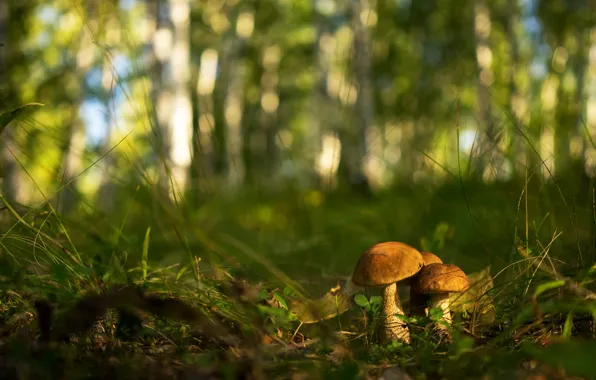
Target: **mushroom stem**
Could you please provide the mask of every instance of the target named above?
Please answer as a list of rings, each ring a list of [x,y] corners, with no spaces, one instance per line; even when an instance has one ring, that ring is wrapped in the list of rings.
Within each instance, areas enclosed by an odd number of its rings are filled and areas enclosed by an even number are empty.
[[[404,315],[404,313],[397,292],[397,284],[394,283],[383,288],[383,309],[385,318],[384,327],[384,334],[387,341],[397,340],[409,344],[410,342],[410,335],[405,322],[404,322],[395,315]]]
[[[447,323],[447,325],[452,325],[452,319],[451,314],[449,308],[449,293],[441,293],[432,295],[430,308],[440,308],[442,311],[442,315],[441,320],[436,323],[436,327],[443,330],[448,329],[446,325],[439,322],[443,321]]]

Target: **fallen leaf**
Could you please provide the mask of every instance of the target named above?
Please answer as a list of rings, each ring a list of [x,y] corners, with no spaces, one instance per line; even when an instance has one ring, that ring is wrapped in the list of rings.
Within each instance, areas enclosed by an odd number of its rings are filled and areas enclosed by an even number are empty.
[[[314,323],[333,318],[344,313],[346,311],[351,307],[351,301],[349,296],[341,292],[334,294],[329,292],[319,299],[302,301],[298,300],[292,300],[290,303],[290,311],[296,315],[301,322],[305,324]]]
[[[496,318],[496,310],[488,293],[494,286],[494,282],[490,272],[490,266],[488,266],[480,271],[472,273],[467,275],[470,283],[470,288],[466,291],[462,293],[455,293],[450,295],[451,311],[461,313],[465,312],[471,315],[477,312],[478,324],[490,324],[494,322]]]

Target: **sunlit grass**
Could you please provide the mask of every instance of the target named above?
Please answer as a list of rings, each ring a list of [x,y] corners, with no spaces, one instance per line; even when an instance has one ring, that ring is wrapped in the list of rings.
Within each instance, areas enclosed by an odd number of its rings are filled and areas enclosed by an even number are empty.
[[[87,205],[68,215],[60,215],[50,202],[38,208],[27,208],[2,198],[0,248],[0,314],[3,318],[0,353],[8,379],[49,373],[51,377],[122,376],[130,378],[198,376],[272,378],[350,378],[377,377],[390,368],[417,378],[527,378],[531,375],[594,378],[590,359],[596,354],[596,313],[594,233],[593,183],[582,177],[547,181],[529,172],[524,180],[488,183],[459,179],[434,187],[411,184],[392,186],[371,197],[359,198],[342,191],[299,190],[290,185],[271,192],[248,187],[237,197],[203,191],[171,198],[152,183],[133,180],[116,184],[113,210],[107,211]],[[359,255],[374,243],[391,240],[401,241],[440,256],[444,262],[458,265],[471,277],[472,289],[453,298],[454,324],[450,329],[451,340],[436,334],[431,326],[441,317],[434,309],[427,316],[406,319],[413,339],[410,345],[383,342],[378,335],[382,320],[378,291],[353,287],[348,281]],[[399,297],[407,302],[407,288],[401,288]],[[574,194],[572,209],[566,193]],[[189,201],[194,195],[201,203]]]
[[[265,196],[249,194],[235,200],[214,198],[196,210],[173,208],[168,201],[155,209],[151,187],[137,186],[135,191],[122,190],[120,213],[75,217],[34,210],[23,216],[11,209],[2,238],[3,282],[2,298],[8,358],[36,369],[43,365],[31,362],[37,333],[33,300],[45,298],[58,306],[58,319],[76,300],[126,284],[140,287],[148,294],[174,296],[197,308],[208,320],[223,328],[221,337],[205,337],[204,323],[193,324],[141,312],[142,330],[126,340],[119,335],[117,326],[127,321],[107,313],[93,329],[72,341],[52,346],[51,352],[69,363],[63,368],[75,378],[80,371],[93,371],[105,362],[130,376],[144,377],[141,364],[157,353],[175,373],[198,366],[203,371],[221,374],[223,362],[229,371],[259,371],[268,376],[306,371],[313,378],[345,378],[397,364],[408,373],[449,378],[476,378],[487,372],[500,379],[523,371],[522,364],[541,359],[536,371],[556,372],[558,367],[590,379],[584,365],[571,358],[561,362],[557,349],[581,345],[593,355],[595,301],[590,298],[595,268],[579,268],[573,233],[559,233],[570,228],[565,208],[528,192],[528,218],[519,200],[521,190],[515,182],[508,186],[467,185],[469,213],[457,186],[435,189],[395,188],[371,200],[354,200],[335,193],[313,193],[290,190]],[[304,325],[293,311],[297,302],[322,297],[339,283],[343,287],[360,253],[370,245],[383,240],[399,240],[440,255],[445,262],[457,264],[470,274],[490,265],[495,287],[487,289],[494,319],[472,309],[458,315],[452,343],[434,340],[428,319],[411,320],[412,346],[380,344],[376,328],[379,324],[378,307],[361,307],[351,301],[349,309],[339,316]],[[575,217],[589,221],[591,209],[577,211]],[[16,341],[26,345],[28,354],[14,352]],[[583,240],[584,262],[593,254]],[[556,197],[557,189],[546,186],[541,191]],[[516,224],[522,232],[519,240],[512,239]],[[183,364],[171,364],[175,357]],[[529,240],[524,237],[527,224]]]

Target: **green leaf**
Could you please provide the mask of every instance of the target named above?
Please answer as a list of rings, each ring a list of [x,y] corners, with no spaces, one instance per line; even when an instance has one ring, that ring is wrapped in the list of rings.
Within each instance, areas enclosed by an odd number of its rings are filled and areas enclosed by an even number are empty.
[[[438,321],[442,318],[443,314],[443,310],[439,307],[434,307],[436,308],[431,308],[429,312],[429,318],[434,321]]]
[[[282,318],[290,320],[297,318],[291,314],[288,314],[288,312],[282,308],[273,307],[259,304],[257,306],[257,310],[263,315],[272,317],[277,318]]]
[[[94,273],[93,268],[83,265],[79,265],[74,268],[75,272],[76,272],[88,278]]]
[[[535,299],[541,294],[549,290],[555,289],[561,287],[565,284],[565,280],[553,280],[539,285],[536,287],[533,298]]]
[[[276,292],[273,295],[275,299],[279,302],[280,306],[285,309],[288,310],[288,306],[285,300]]]
[[[182,276],[189,268],[189,266],[187,265],[185,266],[183,266],[178,272],[176,276],[176,281],[178,281]]]
[[[33,107],[41,107],[45,105],[38,103],[28,103],[12,110],[13,111],[4,112],[0,113],[0,133],[2,133],[7,126],[11,122],[19,116],[25,109]]]
[[[354,298],[354,302],[359,306],[367,308],[368,307],[370,307],[370,303],[368,299],[362,294],[356,294]]]
[[[142,265],[143,281],[147,280],[146,279],[148,268],[148,256],[149,240],[151,228],[149,226],[146,232],[143,244],[142,261]]]
[[[283,294],[290,297],[296,295],[293,293],[295,293],[290,287],[286,286],[285,286],[283,290]]]
[[[569,312],[563,327],[562,336],[563,338],[568,339],[570,338],[572,334],[573,320],[573,312]]]
[[[572,341],[567,341],[553,344],[545,348],[529,343],[524,344],[522,348],[536,359],[556,367],[564,369],[567,374],[573,376],[585,376],[585,378],[592,379],[596,378],[594,366],[594,358],[596,358],[596,340],[576,340]]]
[[[66,284],[70,278],[68,269],[64,264],[60,263],[56,263],[51,266],[51,268],[52,278],[57,282],[61,284]]]
[[[455,355],[451,358],[454,359],[459,357],[463,354],[470,352],[472,352],[474,347],[474,339],[468,336],[459,336],[457,340],[454,341]]]
[[[372,296],[369,301],[371,305],[375,305],[378,306],[382,304],[382,297],[380,296]]]
[[[266,289],[262,288],[261,288],[256,298],[256,302],[259,302],[265,300],[269,295],[269,294]]]

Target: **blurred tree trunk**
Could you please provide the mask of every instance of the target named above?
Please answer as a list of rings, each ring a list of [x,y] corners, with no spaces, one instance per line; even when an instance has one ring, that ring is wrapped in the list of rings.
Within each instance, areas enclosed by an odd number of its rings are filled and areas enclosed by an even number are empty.
[[[115,200],[116,190],[112,175],[114,168],[114,152],[110,152],[113,146],[112,135],[116,120],[116,111],[114,101],[114,95],[115,89],[118,85],[118,79],[116,69],[112,70],[112,63],[110,59],[112,55],[110,49],[110,53],[104,56],[102,71],[102,90],[101,95],[106,111],[106,135],[101,150],[103,156],[102,160],[98,163],[102,172],[102,177],[99,192],[99,203],[103,212],[110,213],[115,210]],[[120,21],[117,17],[112,16],[105,27],[105,39],[104,43],[111,49],[118,48],[120,41],[111,36],[119,36],[119,33],[112,33],[112,29],[121,28]],[[111,11],[117,14],[118,10]]]
[[[167,134],[169,141],[167,153],[168,160],[171,166],[171,173],[173,185],[172,191],[179,191],[184,192],[188,184],[189,171],[192,157],[192,105],[190,96],[190,0],[169,0],[169,14],[172,27],[172,49],[166,66],[168,71],[166,77],[172,80],[168,85],[171,89],[171,95],[172,99],[167,120]]]
[[[246,67],[239,61],[235,60],[228,86],[225,103],[225,114],[226,134],[225,138],[226,148],[226,182],[228,189],[233,190],[237,189],[244,181],[245,169],[242,155],[243,143],[243,128],[244,90],[244,81],[246,74]]]
[[[573,128],[572,145],[573,151],[571,152],[576,162],[582,164],[582,170],[580,174],[584,174],[585,166],[585,153],[588,143],[584,137],[585,121],[583,117],[583,113],[584,108],[587,103],[586,88],[586,73],[588,66],[591,29],[585,30],[580,29],[575,31],[577,42],[577,49],[576,56],[574,60],[573,69],[576,80],[576,84],[572,104],[572,110],[574,121]]]
[[[255,140],[259,138],[258,122],[261,108],[259,98],[255,96],[245,98],[245,121],[243,131],[243,145],[242,154],[245,173],[245,184],[251,187],[258,183],[260,170],[261,152],[259,149],[255,149]],[[248,59],[249,62],[247,74],[247,84],[251,85],[251,90],[256,93],[257,81],[262,77],[263,69],[258,60],[257,52],[253,52]]]
[[[524,163],[523,136],[518,130],[524,131],[524,115],[526,111],[527,103],[526,97],[519,85],[520,67],[521,65],[520,60],[519,35],[521,31],[520,10],[518,0],[508,0],[507,5],[507,10],[506,33],[510,48],[509,96],[508,97],[508,111],[512,120],[507,123],[510,125],[508,136],[508,148],[507,155],[511,165],[511,171],[512,177],[516,176]]]
[[[590,178],[592,194],[592,202],[596,204],[596,183],[595,179],[596,175],[596,94],[592,91],[587,91],[586,108],[586,114],[585,127],[586,138],[584,156],[586,173]],[[596,87],[596,54],[589,54],[596,50],[596,27],[592,27],[589,33],[589,37],[587,43],[588,59],[586,67],[586,88],[591,89]],[[596,219],[592,219],[591,228],[592,243],[588,251],[590,256],[588,256],[588,262],[596,262]]]
[[[148,32],[148,43],[152,47],[149,56],[149,68],[151,84],[151,104],[155,112],[152,129],[154,139],[153,144],[157,162],[157,183],[158,189],[165,197],[170,189],[170,180],[168,159],[170,150],[170,140],[167,126],[171,107],[171,90],[167,88],[164,79],[164,68],[171,53],[172,47],[171,43],[172,33],[168,26],[168,21],[165,16],[167,5],[166,0],[148,0],[147,7],[147,17],[152,30]]]
[[[224,38],[222,51],[221,84],[223,89],[220,101],[223,105],[223,116],[224,130],[220,137],[224,140],[219,143],[224,147],[225,157],[224,165],[226,176],[226,182],[228,189],[233,191],[245,181],[245,165],[242,154],[244,142],[243,116],[244,112],[245,84],[247,73],[247,68],[241,58],[241,53],[246,41],[252,34],[252,28],[250,20],[254,17],[252,11],[247,11],[236,17],[234,8],[228,12],[230,18],[236,19],[233,27]],[[249,19],[248,23],[244,23],[243,17]]]
[[[558,80],[557,97],[555,112],[554,141],[554,160],[556,173],[562,175],[566,174],[571,167],[571,159],[572,157],[571,146],[579,118],[581,107],[581,103],[576,103],[581,100],[581,95],[583,91],[583,84],[577,81],[583,80],[583,73],[580,73],[583,59],[579,57],[579,52],[573,56],[570,55],[568,47],[563,43],[554,49],[553,58],[553,69]],[[567,83],[568,78],[570,78],[575,74],[575,91]],[[572,66],[574,61],[576,62],[577,70]]]
[[[117,74],[112,72],[109,60],[106,58],[104,62],[102,77],[102,86],[105,98],[106,111],[106,135],[101,148],[102,159],[98,164],[101,169],[101,183],[98,196],[99,200],[99,204],[103,212],[108,213],[113,212],[115,205],[115,190],[113,181],[111,175],[114,160],[113,153],[109,151],[112,147],[112,130],[114,123],[114,115],[111,108],[109,99],[112,97],[108,94],[113,94],[112,81],[111,76]]]
[[[155,150],[154,158],[156,162],[157,175],[156,186],[160,192],[167,191],[168,187],[166,168],[164,164],[164,142],[162,134],[164,121],[159,110],[160,97],[162,86],[163,56],[158,44],[158,30],[163,30],[164,21],[160,11],[165,0],[146,0],[146,6],[144,16],[147,24],[147,28],[144,34],[143,47],[143,57],[147,64],[149,87],[149,101],[146,108],[151,125],[151,137],[152,145]]]
[[[193,121],[193,150],[191,166],[192,187],[206,189],[211,184],[218,167],[218,162],[221,158],[220,149],[216,149],[216,129],[222,121],[220,105],[223,101],[224,97],[220,95],[219,86],[225,70],[225,59],[223,49],[218,50],[214,47],[204,49],[200,56],[196,88],[193,99],[195,117]],[[236,9],[232,2],[228,2],[218,11],[234,26],[235,18],[232,13]],[[230,27],[226,30],[217,30],[219,40],[225,45]],[[198,197],[201,192],[195,192]],[[201,201],[195,196],[197,202]]]
[[[569,167],[570,161],[570,141],[572,126],[575,121],[572,116],[570,100],[568,95],[565,90],[565,86],[562,82],[563,78],[563,73],[559,71],[556,75],[558,80],[557,93],[557,100],[555,108],[554,143],[554,169],[555,173],[562,173]]]
[[[587,95],[586,118],[587,137],[588,139],[585,153],[586,167],[589,175],[593,178],[596,176],[596,95],[593,91],[589,91]],[[587,88],[594,88],[596,85],[596,55],[590,54],[586,70]],[[596,27],[591,29],[588,50],[587,52],[596,51]]]
[[[214,123],[212,131],[214,172],[219,176],[226,178],[228,161],[226,140],[227,138],[226,105],[230,88],[230,80],[233,74],[231,71],[234,68],[237,57],[238,42],[237,29],[239,27],[238,16],[238,7],[236,1],[231,1],[224,6],[219,12],[226,18],[228,24],[220,38],[221,43],[219,49],[219,62],[213,97],[213,107]]]
[[[309,127],[306,132],[305,142],[306,142],[303,152],[309,170],[307,175],[312,178],[314,183],[319,185],[321,176],[317,171],[319,154],[321,154],[324,122],[325,118],[325,106],[328,102],[327,80],[328,70],[328,62],[322,44],[322,38],[325,31],[325,18],[316,7],[316,0],[314,0],[314,10],[316,33],[316,40],[313,48],[314,52],[315,66],[315,84],[310,95],[310,118]]]
[[[1,142],[0,149],[0,179],[2,182],[2,195],[10,201],[19,201],[19,172],[16,160],[13,155],[15,152],[16,146],[13,140],[14,134],[11,128],[6,128],[0,135]],[[11,88],[8,74],[10,70],[7,63],[8,59],[7,54],[8,47],[13,43],[7,38],[9,33],[8,28],[10,13],[9,3],[3,0],[0,4],[0,106],[0,111],[7,111],[6,106],[11,105],[11,95],[10,97]]]
[[[535,158],[539,160],[531,160],[536,164],[540,164],[543,177],[548,178],[550,174],[554,170],[552,153],[554,142],[554,137],[553,133],[555,116],[555,108],[558,101],[558,89],[560,85],[558,75],[551,71],[543,81],[540,87],[540,108],[537,117],[533,117],[533,129],[534,135],[539,144],[535,145],[540,156]],[[535,153],[529,147],[530,155],[534,157]]]
[[[197,90],[194,94],[195,110],[196,120],[193,120],[194,131],[193,132],[193,140],[192,175],[193,187],[197,188],[201,188],[201,183],[205,184],[207,179],[212,178],[215,169],[214,163],[213,131],[215,126],[214,111],[214,89],[219,58],[218,52],[214,49],[205,49],[201,55],[197,83]],[[196,201],[200,201],[197,197]]]
[[[278,68],[280,57],[279,48],[275,45],[264,47],[262,54],[261,61],[263,72],[261,79],[261,100],[260,121],[261,129],[265,137],[265,175],[268,177],[274,176],[276,167],[280,165],[280,150],[277,145],[277,136],[279,132],[277,114],[279,106],[279,95],[277,89],[279,79]]]
[[[372,92],[371,69],[371,46],[367,26],[362,22],[366,20],[366,14],[361,18],[364,9],[369,9],[367,0],[352,0],[352,19],[354,27],[354,55],[355,73],[357,85],[356,114],[356,125],[350,122],[342,131],[344,133],[340,137],[342,144],[340,163],[338,175],[346,182],[354,192],[367,196],[372,195],[367,175],[364,170],[365,161],[367,157],[367,128],[373,127],[374,119],[374,101]]]
[[[76,75],[79,86],[79,92],[75,96],[72,103],[71,123],[68,130],[66,147],[64,147],[62,167],[62,184],[65,185],[58,198],[58,211],[66,214],[72,212],[77,204],[78,198],[77,183],[76,176],[82,171],[83,167],[82,159],[85,148],[85,131],[83,121],[78,113],[85,98],[85,88],[84,83],[86,74],[93,67],[96,45],[93,39],[93,34],[97,33],[100,26],[97,9],[98,3],[94,0],[87,1],[87,23],[82,29],[76,57]]]
[[[497,155],[496,153],[498,137],[495,128],[492,111],[490,87],[493,83],[492,60],[493,54],[489,43],[489,39],[492,27],[489,9],[485,0],[475,0],[474,7],[474,32],[476,47],[476,55],[478,72],[477,89],[477,102],[476,106],[477,114],[477,119],[480,126],[481,136],[478,146],[479,157],[477,158],[476,173],[482,173],[489,178],[494,177],[494,171],[500,170],[500,163],[496,159]]]
[[[161,191],[169,193],[171,197],[176,196],[176,192],[185,190],[187,186],[192,153],[192,105],[190,93],[190,5],[188,0],[151,0],[148,4],[148,13],[154,15],[153,19],[156,29],[153,38],[153,55],[155,59],[151,66],[152,92],[152,97],[156,106],[156,124],[153,128],[158,159],[158,183]]]

